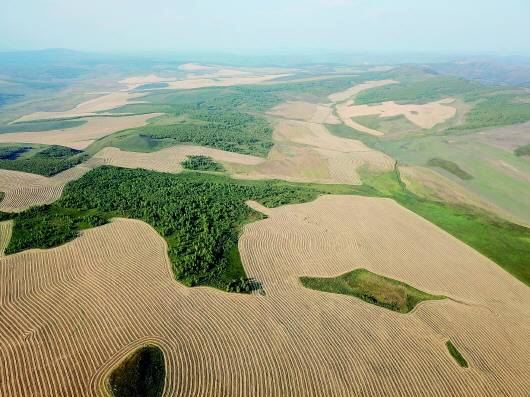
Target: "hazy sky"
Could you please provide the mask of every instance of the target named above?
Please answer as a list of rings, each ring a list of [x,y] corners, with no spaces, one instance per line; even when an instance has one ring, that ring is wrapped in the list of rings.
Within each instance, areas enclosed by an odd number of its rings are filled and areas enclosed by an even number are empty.
[[[0,50],[20,49],[65,48],[100,51],[163,50],[178,50],[255,52],[288,50],[305,52],[315,50],[362,52],[398,52],[487,53],[530,55],[530,0],[186,0],[2,0],[0,6]]]

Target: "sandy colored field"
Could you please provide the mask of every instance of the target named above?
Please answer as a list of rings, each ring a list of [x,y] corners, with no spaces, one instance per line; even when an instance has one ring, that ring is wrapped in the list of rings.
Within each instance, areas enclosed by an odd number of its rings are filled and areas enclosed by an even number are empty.
[[[134,89],[145,84],[155,83],[159,83],[177,80],[173,77],[162,77],[152,74],[144,76],[133,76],[119,81],[120,84],[126,85],[128,90]]]
[[[11,238],[12,231],[13,221],[3,221],[5,222],[0,222],[0,257],[3,257],[4,255],[5,250]]]
[[[265,159],[258,157],[198,146],[179,145],[155,152],[147,153],[133,152],[123,151],[117,148],[111,147],[104,148],[95,155],[94,158],[102,161],[106,164],[126,168],[142,168],[155,171],[164,172],[178,172],[182,170],[181,162],[191,155],[201,155],[208,156],[222,163],[231,163],[247,165],[256,165],[262,163]]]
[[[51,177],[46,177],[38,175],[22,172],[6,170],[0,170],[0,191],[6,192],[4,198],[0,203],[0,211],[9,212],[18,212],[37,205],[50,204],[59,198],[66,183],[79,178],[94,167],[99,165],[103,162],[97,159],[91,159],[86,162]]]
[[[247,273],[263,283],[266,296],[229,294],[207,288],[186,288],[176,282],[171,273],[164,240],[143,222],[123,219],[85,233],[75,241],[51,250],[32,250],[0,259],[0,362],[1,368],[0,395],[13,396],[63,395],[76,396],[99,395],[106,372],[136,346],[148,341],[158,343],[165,352],[167,375],[165,395],[294,396],[387,396],[390,389],[395,395],[478,396],[527,396],[530,347],[529,322],[530,290],[493,263],[429,223],[387,199],[330,196],[319,198],[316,202],[268,210],[269,218],[246,226],[238,244]],[[403,315],[362,302],[356,298],[304,289],[297,280],[300,275],[333,276],[360,267],[398,279],[429,292],[450,296],[453,300],[422,303],[411,314]],[[469,369],[460,368],[447,352],[444,343],[449,338],[471,364]]]
[[[144,114],[128,116],[98,117],[88,117],[85,123],[76,127],[65,129],[37,132],[8,133],[0,134],[0,143],[22,143],[53,144],[65,146],[77,149],[84,149],[97,139],[111,134],[118,131],[143,126],[147,124],[147,120],[161,115],[161,113],[152,113],[150,114]]]
[[[36,112],[23,116],[14,122],[41,120],[83,117],[98,115],[95,113],[118,108],[131,103],[143,103],[138,101],[131,101],[131,100],[147,95],[144,93],[132,93],[124,91],[120,91],[116,92],[112,92],[84,102],[71,109],[66,111],[50,112]]]
[[[356,95],[360,92],[366,90],[391,84],[397,84],[400,82],[393,80],[376,80],[374,81],[368,81],[354,86],[344,91],[335,93],[328,96],[329,100],[333,102],[340,102],[345,101]]]
[[[178,68],[182,70],[189,71],[202,71],[209,70],[213,69],[213,67],[202,65],[190,63],[186,63],[188,64],[181,64]]]
[[[281,104],[275,107],[268,112],[269,115],[290,119],[306,121],[316,123],[340,124],[340,120],[332,113],[333,109],[329,106],[300,101],[290,101]]]
[[[366,127],[359,128],[360,124],[351,119],[357,117],[371,115],[377,115],[380,117],[392,117],[402,115],[419,127],[424,129],[428,129],[455,116],[456,112],[456,108],[447,105],[453,102],[453,98],[446,98],[438,101],[425,104],[411,104],[401,105],[392,101],[384,102],[378,105],[353,105],[351,101],[336,106],[337,113],[343,122],[353,128],[376,135],[383,135],[383,133]]]
[[[265,162],[257,166],[249,167],[227,167],[235,178],[256,179],[281,179],[299,182],[362,184],[357,171],[359,167],[365,165],[377,171],[384,171],[392,169],[394,162],[389,156],[369,148],[359,141],[337,137],[331,134],[323,124],[284,119],[277,121],[273,136],[275,145],[269,154]]]
[[[168,82],[168,86],[163,89],[193,89],[211,87],[222,87],[240,85],[257,84],[280,78],[288,76],[290,74],[270,74],[272,75],[256,76],[242,76],[230,77],[210,78],[198,77],[184,80],[180,80],[172,82]]]

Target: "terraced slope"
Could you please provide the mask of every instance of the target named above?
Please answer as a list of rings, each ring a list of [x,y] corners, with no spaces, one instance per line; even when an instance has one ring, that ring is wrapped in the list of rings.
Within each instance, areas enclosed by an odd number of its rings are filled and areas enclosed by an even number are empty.
[[[32,250],[0,259],[0,311],[5,321],[0,322],[0,360],[3,376],[0,385],[0,395],[19,396],[49,395],[94,396],[102,391],[108,371],[136,348],[153,342],[164,350],[167,373],[165,395],[220,395],[243,396],[297,395],[312,396],[388,395],[388,389],[400,395],[525,396],[530,385],[528,375],[530,290],[483,256],[390,200],[346,196],[324,196],[312,203],[265,210],[270,218],[246,226],[238,244],[247,273],[263,283],[266,295],[229,294],[208,288],[187,289],[173,280],[164,240],[142,221],[120,219],[87,232],[72,242],[52,250]],[[361,266],[371,271],[410,283],[429,293],[445,295],[455,300],[423,302],[411,313],[404,315],[368,304],[354,298],[304,289],[297,280],[301,275],[334,276]],[[470,368],[462,369],[449,354],[444,343],[449,339],[467,359]]]

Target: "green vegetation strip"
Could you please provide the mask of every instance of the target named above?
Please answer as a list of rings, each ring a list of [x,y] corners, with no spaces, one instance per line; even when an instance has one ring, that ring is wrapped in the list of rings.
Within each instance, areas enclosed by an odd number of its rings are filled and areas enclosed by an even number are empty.
[[[446,346],[448,350],[451,355],[460,366],[464,368],[468,368],[468,364],[464,357],[461,354],[457,349],[451,342],[452,341],[446,341]]]
[[[68,169],[88,159],[88,154],[78,150],[61,146],[55,145],[45,147],[28,145],[4,144],[0,146],[0,169],[5,169],[38,174],[45,176],[51,176]]]
[[[526,144],[528,145],[521,146],[517,148],[514,150],[514,154],[517,156],[530,156],[530,144]]]
[[[5,133],[31,132],[42,131],[48,131],[62,129],[66,129],[76,127],[85,124],[88,120],[76,119],[64,119],[62,120],[36,121],[26,122],[21,122],[4,126],[0,126],[0,134]]]
[[[491,91],[492,89],[479,83],[454,77],[446,76],[434,76],[411,81],[404,81],[399,84],[383,86],[360,92],[355,99],[355,104],[368,104],[389,101],[412,103],[424,103],[438,100],[446,97],[457,96],[464,96],[469,99],[476,98],[477,95]]]
[[[224,167],[220,164],[214,161],[211,157],[200,155],[194,155],[190,156],[180,164],[187,169],[199,171],[212,171],[219,172],[224,171]]]
[[[431,158],[427,163],[428,166],[441,168],[463,180],[468,180],[473,179],[473,176],[468,173],[459,167],[459,165],[454,162],[436,157],[437,158]]]
[[[373,193],[370,189],[359,187],[296,184],[279,181],[238,181],[225,176],[193,172],[177,174],[160,173],[138,169],[124,169],[112,167],[101,167],[91,171],[78,180],[67,184],[60,200],[49,206],[35,207],[19,214],[3,214],[7,219],[14,218],[13,236],[5,252],[10,254],[31,248],[47,248],[59,245],[75,238],[81,230],[102,224],[114,216],[140,219],[152,225],[168,242],[168,252],[176,278],[187,286],[207,285],[226,290],[247,291],[249,284],[241,281],[246,276],[237,251],[237,242],[242,226],[249,221],[263,218],[261,214],[254,211],[244,203],[248,200],[255,200],[269,207],[314,200],[321,193]]]
[[[353,296],[358,298],[368,303],[401,313],[409,313],[420,301],[445,299],[445,296],[433,295],[424,292],[414,288],[405,283],[389,278],[375,274],[364,269],[358,269],[336,277],[329,278],[307,277],[301,277],[300,280],[304,287],[320,291]]]
[[[108,380],[108,387],[114,397],[161,397],[164,390],[165,377],[166,372],[163,352],[158,346],[149,345],[140,348],[124,359],[110,374]]]

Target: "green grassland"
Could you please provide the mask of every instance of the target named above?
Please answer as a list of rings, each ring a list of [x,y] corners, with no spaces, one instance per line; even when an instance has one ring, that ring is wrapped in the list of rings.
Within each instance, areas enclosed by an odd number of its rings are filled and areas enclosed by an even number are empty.
[[[356,297],[366,302],[391,310],[401,313],[407,313],[414,309],[417,304],[423,301],[444,299],[444,296],[432,295],[424,292],[412,287],[407,284],[387,277],[381,276],[364,269],[358,269],[335,277],[328,278],[314,277],[300,277],[300,281],[304,287],[320,291],[348,295]]]
[[[166,371],[163,352],[159,347],[152,345],[147,345],[136,350],[123,360],[109,375],[107,381],[107,386],[109,390],[114,397],[158,397],[162,396],[164,388]]]
[[[468,173],[462,169],[461,169],[459,165],[452,161],[445,160],[438,157],[430,158],[427,164],[428,166],[441,168],[463,180],[468,180],[474,177]]]
[[[199,155],[194,156],[187,156],[189,157],[180,164],[186,169],[200,171],[210,171],[219,172],[224,171],[224,167],[220,164],[214,161],[211,157]]]
[[[21,144],[0,144],[0,169],[5,169],[38,174],[45,176],[51,176],[70,168],[84,161],[88,158],[88,154],[78,150],[56,145],[48,146],[43,145]]]
[[[3,133],[32,132],[35,131],[49,131],[53,130],[66,129],[76,127],[84,124],[88,121],[81,119],[70,119],[66,120],[53,120],[39,121],[23,122],[12,124],[5,126],[0,126],[0,134]]]
[[[471,179],[463,180],[444,169],[436,167],[434,169],[474,193],[497,206],[507,211],[524,222],[530,223],[530,181],[523,176],[530,175],[530,163],[523,158],[515,156],[508,151],[482,143],[467,135],[453,136],[428,135],[423,137],[419,136],[396,140],[384,139],[379,141],[379,146],[386,153],[403,163],[424,166],[432,158],[438,157],[457,164],[465,165],[465,171],[474,177]]]
[[[460,366],[464,368],[468,368],[468,364],[466,360],[457,349],[451,342],[452,341],[446,341],[446,346],[448,350],[451,355]]]

